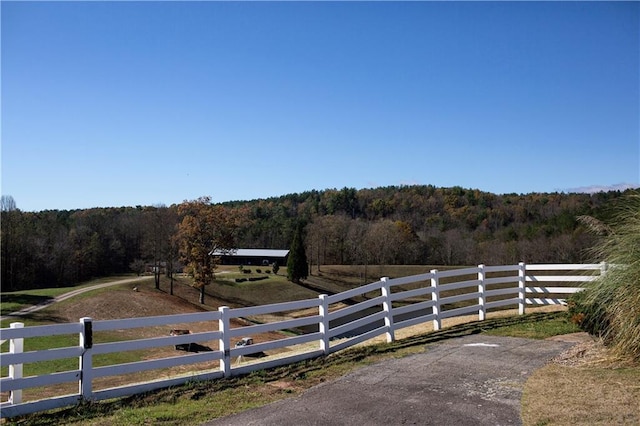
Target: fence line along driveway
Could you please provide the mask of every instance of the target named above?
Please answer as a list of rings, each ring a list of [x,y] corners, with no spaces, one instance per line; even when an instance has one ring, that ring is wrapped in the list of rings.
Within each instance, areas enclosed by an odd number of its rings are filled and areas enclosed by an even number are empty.
[[[520,425],[522,389],[529,375],[557,355],[574,345],[576,341],[539,340],[490,336],[477,334],[426,345],[424,353],[397,359],[387,360],[360,369],[332,382],[322,384],[310,389],[298,397],[280,401],[258,408],[207,422],[206,426],[289,425],[308,425],[325,424],[382,426],[399,424],[468,425]]]
[[[526,305],[552,305],[565,303],[567,296],[581,290],[583,283],[593,281],[606,272],[607,264],[519,265],[478,266],[444,271],[433,270],[429,273],[397,278],[382,277],[379,281],[329,296],[324,294],[312,299],[240,308],[219,307],[218,311],[113,320],[96,320],[87,316],[74,323],[24,327],[18,322],[0,330],[0,337],[11,340],[9,350],[0,356],[0,366],[8,368],[8,376],[0,378],[0,385],[9,395],[9,400],[0,403],[0,416],[9,417],[76,404],[82,401],[96,401],[120,397],[178,385],[193,380],[208,380],[229,377],[327,355],[383,335],[387,342],[393,342],[399,329],[431,322],[433,330],[441,330],[443,320],[475,313],[482,322],[490,310],[517,307],[519,314],[524,314]],[[209,351],[93,366],[93,356],[194,343],[214,348]],[[195,368],[186,374],[179,371],[159,379],[141,383],[138,379],[112,388],[104,388],[104,382],[95,379],[177,367],[183,369],[193,364]],[[22,399],[22,390],[63,383],[77,383],[77,392],[35,401]],[[59,348],[48,348],[25,352],[23,342],[27,339],[58,335],[74,335],[78,343]],[[75,358],[74,363],[67,363],[67,370],[23,377],[23,364]],[[94,333],[149,328],[155,330],[143,338],[115,341],[94,339]],[[306,331],[302,334],[268,339],[248,346],[233,346],[234,342],[243,337],[297,329]],[[204,323],[211,325],[200,332],[183,335],[167,335],[165,329],[174,329],[176,324]],[[238,327],[234,325],[235,319],[274,314],[274,321]],[[253,362],[233,365],[232,361],[242,356],[259,353],[268,355]],[[293,311],[309,313],[301,317],[282,319],[276,314]],[[362,302],[344,307],[343,300],[361,297]],[[288,352],[286,357],[269,357],[270,351]],[[304,352],[295,351],[300,345],[315,345]]]
[[[114,281],[85,287],[74,290],[38,304],[21,309],[21,310],[0,316],[0,320],[5,320],[11,318],[23,316],[39,311],[51,305],[68,299],[83,293],[107,287],[124,284],[144,281],[152,279],[153,277],[146,276],[144,277],[139,277]]]

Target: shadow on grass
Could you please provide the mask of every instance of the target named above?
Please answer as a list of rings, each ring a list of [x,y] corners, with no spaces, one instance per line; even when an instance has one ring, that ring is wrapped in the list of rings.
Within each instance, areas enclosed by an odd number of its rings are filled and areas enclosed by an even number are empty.
[[[25,322],[27,326],[36,325],[45,325],[51,323],[66,323],[69,321],[65,318],[51,313],[47,313],[40,311],[35,312],[16,315],[4,315],[5,317],[2,321],[2,327],[9,327],[9,324],[15,322]]]
[[[2,296],[2,303],[5,305],[11,305],[13,306],[18,305],[21,307],[25,307],[51,303],[55,297],[50,296],[38,295],[19,294],[5,293]],[[5,309],[2,309],[1,315],[7,315],[13,312],[5,312]]]
[[[184,385],[102,402],[85,402],[73,407],[11,419],[9,423],[24,425],[34,424],[43,425],[56,425],[67,422],[110,416],[122,409],[140,408],[162,403],[176,403],[182,398],[194,400],[231,388],[256,385],[288,379],[297,380],[304,380],[309,373],[336,367],[352,365],[356,367],[359,362],[371,357],[392,353],[404,348],[430,344],[445,340],[471,335],[498,328],[518,324],[529,324],[561,318],[566,315],[563,311],[549,313],[535,313],[512,317],[499,318],[473,322],[452,326],[442,330],[398,340],[394,342],[350,348],[340,352],[287,365],[253,372],[246,375],[208,381],[191,382]]]

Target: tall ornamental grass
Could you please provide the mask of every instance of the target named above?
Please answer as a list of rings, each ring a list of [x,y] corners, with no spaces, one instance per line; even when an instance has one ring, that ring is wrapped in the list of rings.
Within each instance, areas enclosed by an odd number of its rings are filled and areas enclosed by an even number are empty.
[[[617,355],[640,362],[640,191],[632,191],[614,206],[611,220],[604,223],[590,217],[581,217],[580,221],[601,237],[593,249],[593,254],[596,261],[606,261],[609,266],[605,274],[599,279],[590,283],[584,291],[575,295],[570,301],[570,313],[574,321],[591,334],[601,337],[605,343],[611,347]]]

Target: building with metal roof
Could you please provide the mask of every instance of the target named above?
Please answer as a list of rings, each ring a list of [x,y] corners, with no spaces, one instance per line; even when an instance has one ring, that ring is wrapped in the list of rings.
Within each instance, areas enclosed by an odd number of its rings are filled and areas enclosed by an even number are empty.
[[[289,250],[269,249],[234,249],[232,250],[216,250],[210,253],[211,255],[219,257],[221,264],[234,265],[261,265],[266,266],[276,263],[280,266],[285,266],[288,260]]]

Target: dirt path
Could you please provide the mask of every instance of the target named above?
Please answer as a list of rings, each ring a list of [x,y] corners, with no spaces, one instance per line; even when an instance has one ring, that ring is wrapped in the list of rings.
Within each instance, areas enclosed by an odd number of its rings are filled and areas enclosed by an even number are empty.
[[[24,316],[41,310],[50,306],[55,303],[57,303],[86,292],[102,288],[107,287],[130,283],[141,282],[150,280],[154,277],[144,276],[146,277],[139,277],[114,281],[81,288],[69,292],[61,295],[49,300],[47,300],[39,304],[27,307],[15,312],[0,316],[0,320]]]

